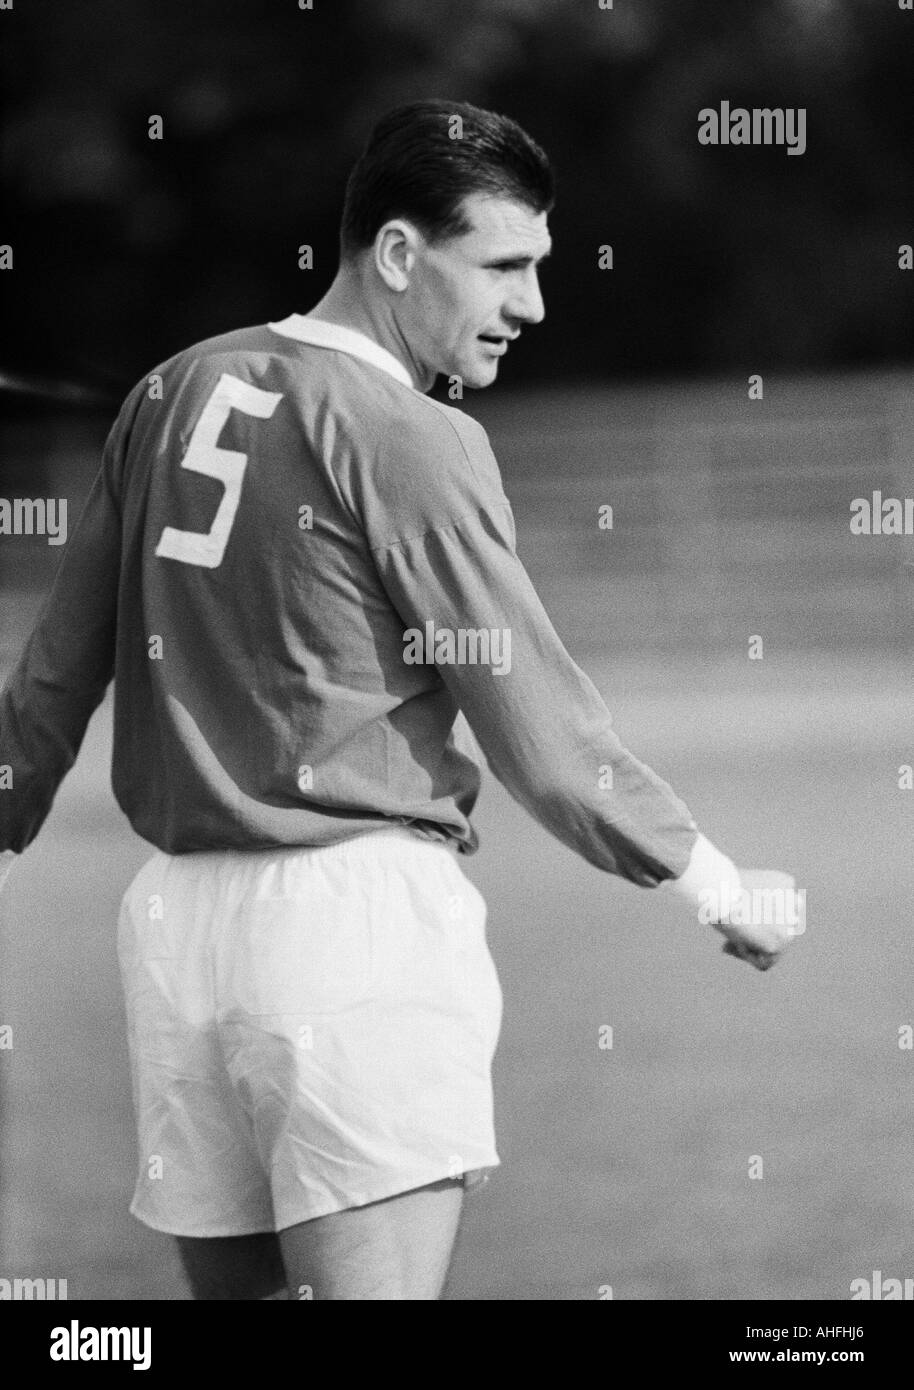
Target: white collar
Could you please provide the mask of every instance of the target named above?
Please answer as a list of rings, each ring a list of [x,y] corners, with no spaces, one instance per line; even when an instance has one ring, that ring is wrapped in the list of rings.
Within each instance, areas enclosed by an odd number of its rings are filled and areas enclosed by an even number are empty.
[[[405,367],[394,355],[362,333],[330,322],[294,313],[281,321],[268,323],[267,327],[277,333],[315,346],[343,351],[359,358],[389,373],[406,386],[415,389],[411,376]]]

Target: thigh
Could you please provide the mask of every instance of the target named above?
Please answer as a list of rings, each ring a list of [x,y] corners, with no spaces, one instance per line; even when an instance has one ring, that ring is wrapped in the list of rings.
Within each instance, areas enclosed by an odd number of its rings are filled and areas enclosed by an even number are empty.
[[[448,1270],[460,1220],[463,1190],[460,1180],[447,1179],[364,1206],[348,1209],[289,1227],[278,1233],[288,1280],[290,1299],[431,1301],[440,1298]]]
[[[406,833],[392,838],[374,834],[322,850],[278,853],[262,865],[231,930],[225,932],[216,976],[221,1046],[227,1074],[254,1129],[261,1168],[269,1175],[274,1229],[281,1230],[362,1209],[499,1163],[493,1132],[491,1065],[500,1014],[500,993],[485,939],[485,905],[460,874],[449,851]]]
[[[213,988],[214,960],[212,938],[216,929],[231,918],[231,902],[224,890],[232,880],[234,861],[230,854],[170,856],[158,854],[144,866],[124,896],[118,927],[118,946],[124,990],[138,1139],[138,1168],[131,1213],[154,1229],[191,1238],[219,1239],[276,1230],[269,1179],[261,1164],[252,1123],[230,1081],[218,1029],[220,1014]]]
[[[279,1241],[274,1232],[233,1237],[205,1238],[178,1237],[177,1242],[182,1263],[194,1300],[258,1300],[271,1297],[284,1288],[286,1282]]]

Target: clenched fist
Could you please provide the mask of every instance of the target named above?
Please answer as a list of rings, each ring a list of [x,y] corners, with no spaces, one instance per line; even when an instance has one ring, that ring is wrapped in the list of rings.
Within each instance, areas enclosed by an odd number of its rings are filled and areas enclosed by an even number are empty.
[[[710,910],[707,920],[726,936],[724,952],[746,961],[760,970],[770,969],[796,937],[805,931],[805,890],[797,890],[793,876],[783,872],[771,870],[739,870],[741,888],[734,895],[727,891],[725,886],[716,903],[709,901],[705,906]]]
[[[738,870],[730,859],[699,833],[692,850],[688,866],[680,877],[670,881],[670,889],[689,903],[703,925],[712,925],[727,938],[723,951],[764,970],[770,969],[794,939],[805,931],[805,890],[797,890],[792,875],[774,870]]]

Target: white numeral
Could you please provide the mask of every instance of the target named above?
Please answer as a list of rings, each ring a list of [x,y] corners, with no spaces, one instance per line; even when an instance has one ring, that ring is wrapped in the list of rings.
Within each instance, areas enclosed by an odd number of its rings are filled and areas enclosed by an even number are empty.
[[[191,437],[181,467],[216,479],[223,483],[225,490],[209,532],[193,532],[165,526],[155,551],[155,556],[215,569],[221,564],[239,503],[247,455],[241,452],[219,448],[216,442],[233,408],[262,420],[270,418],[282,397],[282,393],[269,393],[224,372],[207,402]]]

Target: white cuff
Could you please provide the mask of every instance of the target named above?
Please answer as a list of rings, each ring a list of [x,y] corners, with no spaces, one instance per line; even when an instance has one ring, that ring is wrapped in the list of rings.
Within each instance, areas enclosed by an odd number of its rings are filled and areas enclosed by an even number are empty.
[[[1,888],[13,864],[19,856],[15,851],[0,851],[0,886]]]
[[[714,894],[719,900],[728,896],[731,903],[741,890],[741,881],[739,872],[732,860],[715,847],[704,835],[699,832],[686,870],[679,878],[666,881],[669,887],[696,907],[704,905],[708,900],[708,895]]]

